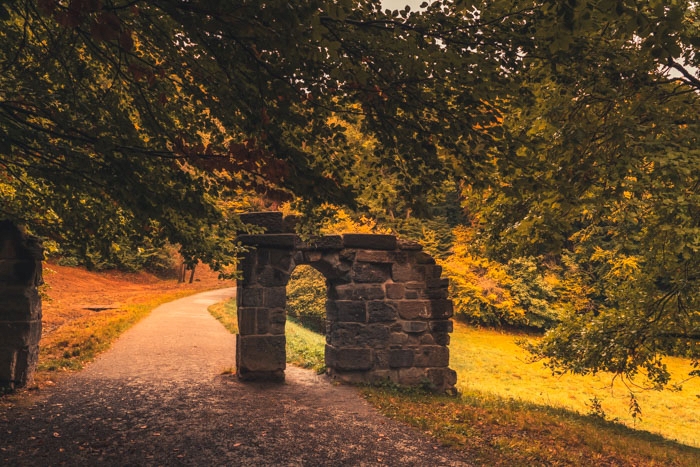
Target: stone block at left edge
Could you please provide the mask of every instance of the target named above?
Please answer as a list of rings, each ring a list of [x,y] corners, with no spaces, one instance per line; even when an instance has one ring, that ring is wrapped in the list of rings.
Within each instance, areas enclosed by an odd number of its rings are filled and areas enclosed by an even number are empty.
[[[25,387],[32,384],[34,380],[34,373],[38,359],[38,346],[28,346],[17,348],[12,348],[0,345],[0,388],[6,388],[11,390]]]
[[[242,379],[278,379],[276,375],[281,372],[283,380],[283,373],[286,363],[286,339],[284,335],[237,335],[237,348],[236,352],[237,364],[239,375]]]

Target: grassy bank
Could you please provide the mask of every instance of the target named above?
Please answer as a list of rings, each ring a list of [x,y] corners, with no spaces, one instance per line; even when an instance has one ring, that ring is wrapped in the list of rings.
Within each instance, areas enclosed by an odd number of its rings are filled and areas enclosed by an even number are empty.
[[[41,340],[39,361],[37,368],[36,381],[40,384],[45,381],[51,379],[56,372],[81,369],[85,363],[91,361],[100,353],[106,350],[121,334],[146,316],[155,308],[162,304],[200,292],[199,290],[183,290],[160,294],[140,303],[122,306],[114,309],[109,309],[73,320],[64,324]]]
[[[646,430],[692,446],[700,447],[700,377],[683,382],[683,389],[658,391],[641,389],[645,384],[644,378],[637,381],[640,386],[626,385],[617,379],[613,384],[613,375],[605,373],[585,376],[571,375],[553,376],[551,370],[547,369],[542,362],[529,363],[527,353],[516,344],[516,339],[524,337],[516,334],[472,327],[456,322],[450,345],[450,366],[458,372],[458,390],[463,393],[474,391],[486,392],[508,399],[514,399],[545,406],[568,409],[583,414],[589,414],[618,422],[639,430]],[[689,370],[689,361],[677,358],[670,358],[667,363],[675,381],[682,381]],[[634,392],[636,399],[642,412],[634,418],[630,412],[630,391]]]

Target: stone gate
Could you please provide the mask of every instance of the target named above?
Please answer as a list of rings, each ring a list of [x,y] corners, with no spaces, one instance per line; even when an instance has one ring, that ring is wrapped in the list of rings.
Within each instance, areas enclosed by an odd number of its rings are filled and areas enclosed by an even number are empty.
[[[237,337],[237,374],[243,380],[283,380],[285,365],[286,286],[296,265],[310,265],[325,276],[327,285],[326,362],[327,372],[332,378],[352,383],[376,383],[387,381],[408,386],[428,386],[437,392],[453,392],[457,374],[449,367],[449,334],[452,330],[453,307],[447,291],[448,280],[441,278],[441,268],[417,243],[399,239],[391,235],[351,234],[323,236],[304,243],[293,231],[293,224],[279,212],[242,214],[243,222],[264,227],[265,235],[238,235],[238,241],[251,248],[238,266],[243,276],[238,281],[237,299],[239,330]]]

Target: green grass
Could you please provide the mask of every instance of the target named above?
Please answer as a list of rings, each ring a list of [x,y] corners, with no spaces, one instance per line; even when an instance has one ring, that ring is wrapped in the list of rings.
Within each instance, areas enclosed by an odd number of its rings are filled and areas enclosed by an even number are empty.
[[[325,337],[322,335],[307,329],[290,319],[288,318],[285,331],[286,337],[286,344],[287,362],[301,367],[315,370],[319,374],[325,372]]]
[[[537,404],[567,409],[583,414],[596,412],[593,407],[594,400],[600,404],[599,408],[608,420],[614,420],[633,428],[650,431],[692,446],[700,446],[700,377],[685,382],[681,391],[666,390],[662,391],[642,390],[631,386],[642,409],[641,420],[633,418],[629,413],[630,389],[618,380],[613,385],[613,375],[605,373],[584,376],[572,375],[553,376],[543,363],[528,363],[528,354],[514,342],[521,337],[516,334],[476,328],[456,322],[450,345],[450,366],[458,372],[458,390],[466,394],[473,390]],[[671,357],[668,361],[669,368],[676,380],[681,381],[690,369],[689,361]]]
[[[596,418],[579,415],[566,410],[533,404],[475,391],[471,391],[458,397],[438,396],[419,392],[384,388],[364,388],[363,393],[368,400],[387,416],[407,423],[436,438],[443,444],[464,453],[464,458],[477,465],[529,466],[542,465],[552,466],[563,465],[695,466],[700,465],[700,450],[665,440],[659,436],[633,430],[624,426]]]
[[[238,327],[236,309],[236,299],[232,299],[227,301],[211,305],[208,309],[211,315],[219,321],[227,330],[233,334],[238,334]]]

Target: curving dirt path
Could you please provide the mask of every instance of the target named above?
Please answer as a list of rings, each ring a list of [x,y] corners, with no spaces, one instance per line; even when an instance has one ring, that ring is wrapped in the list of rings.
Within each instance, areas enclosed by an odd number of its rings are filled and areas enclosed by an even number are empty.
[[[468,465],[457,453],[441,447],[422,433],[380,415],[363,400],[352,387],[333,385],[325,378],[307,370],[288,366],[285,384],[239,382],[236,377],[222,373],[235,366],[235,339],[207,311],[208,306],[233,295],[236,289],[221,289],[195,295],[163,305],[118,340],[113,347],[80,373],[21,403],[0,405],[0,464],[17,466],[34,465],[117,465],[122,466],[195,465],[248,466],[257,465],[316,466],[320,465],[455,466]]]

